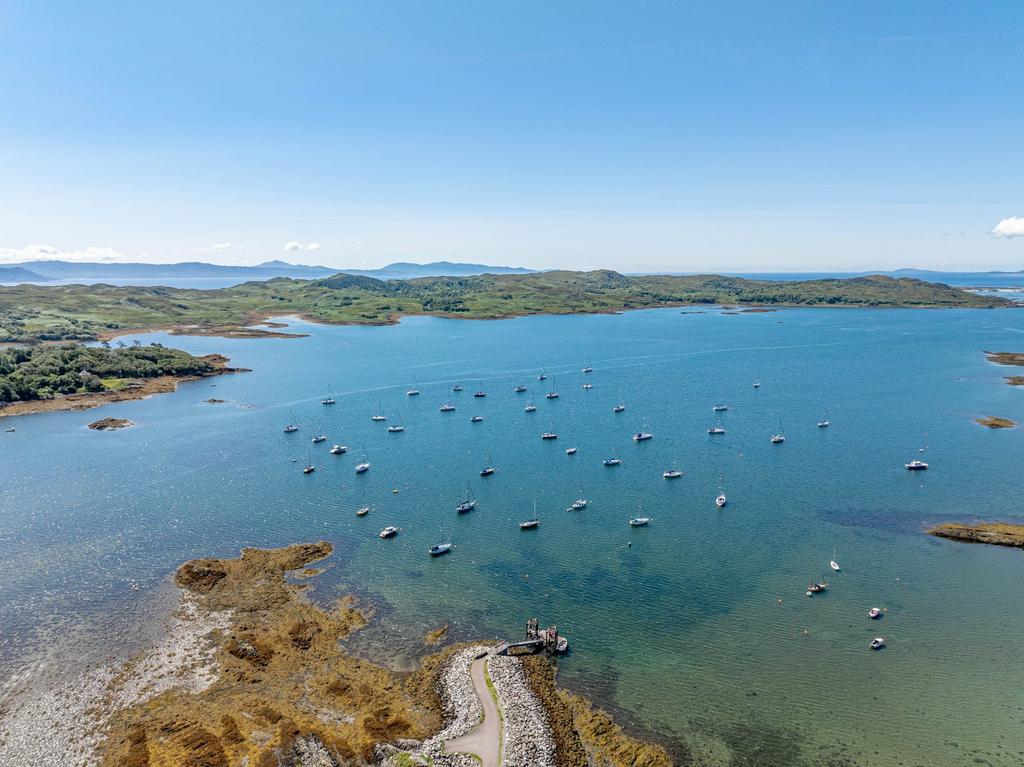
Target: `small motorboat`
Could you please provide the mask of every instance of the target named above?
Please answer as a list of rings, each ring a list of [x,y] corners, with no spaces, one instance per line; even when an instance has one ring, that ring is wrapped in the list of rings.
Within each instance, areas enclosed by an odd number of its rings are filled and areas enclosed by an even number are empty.
[[[530,413],[535,412],[537,408],[535,404],[531,403],[524,408],[525,412]]]
[[[641,516],[639,517],[630,518],[629,525],[633,527],[645,526],[651,521],[650,517]]]
[[[496,467],[489,466],[480,470],[479,473],[481,477],[486,477],[491,475],[496,472]]]
[[[727,499],[724,493],[720,493],[715,499],[715,503],[717,507],[721,508],[725,507],[727,503]]]
[[[929,468],[929,464],[919,459],[915,459],[905,464],[905,469],[912,471],[926,470]]]
[[[760,382],[756,381],[753,384],[753,388],[755,388],[756,389],[760,387]]]
[[[885,641],[883,637],[876,637],[868,644],[872,650],[879,650],[885,647]]]
[[[440,556],[448,553],[452,550],[453,543],[442,543],[440,544],[435,544],[428,549],[429,556]]]
[[[581,385],[581,389],[588,390],[592,389],[593,385],[589,383],[585,383]]]
[[[624,412],[626,408],[624,404],[616,404],[613,408],[613,413],[620,413]]]
[[[823,592],[828,588],[828,584],[824,582],[812,582],[808,587],[807,594],[814,594]]]
[[[728,405],[722,404],[717,404],[713,406],[713,412],[723,412],[729,410]]]
[[[6,433],[13,433],[16,431],[15,427],[10,427],[5,430]]]
[[[519,528],[522,530],[534,529],[538,527],[540,523],[540,519],[536,518],[519,522]]]
[[[671,470],[664,471],[662,475],[664,479],[674,479],[682,477],[683,473],[679,470],[675,469],[669,469]]]
[[[456,407],[450,403],[446,403],[439,407],[440,412],[452,412],[456,410]]]
[[[569,511],[578,511],[584,509],[588,504],[590,500],[583,498],[579,498],[572,503],[566,510]]]
[[[405,431],[404,425],[396,424],[387,426],[387,432],[392,433],[400,433]]]
[[[398,528],[394,526],[388,526],[380,531],[379,536],[380,538],[384,539],[392,537],[396,535],[398,531]]]
[[[335,444],[330,449],[330,454],[335,455],[339,455],[343,454],[347,452],[347,446]]]
[[[817,423],[817,427],[820,428],[828,428],[830,425],[830,421],[826,420],[819,420]]]
[[[476,391],[473,396],[476,398],[483,398],[487,396],[485,391]]]
[[[726,433],[725,427],[719,426],[713,426],[708,429],[707,433],[711,435],[721,435]]]
[[[558,434],[554,432],[549,431],[544,433],[540,436],[542,440],[554,440],[558,438]]]
[[[362,517],[368,514],[370,510],[370,506],[365,506],[360,508],[355,512],[357,516]]]
[[[603,466],[616,466],[622,463],[622,458],[608,458],[603,460]]]
[[[569,455],[575,455],[577,451],[578,448],[574,447],[571,447],[566,449],[566,454]]]
[[[283,428],[284,433],[293,433],[299,431],[299,426],[294,424],[290,424]],[[13,431],[13,429],[9,429],[8,431]]]
[[[876,607],[872,607],[868,612],[868,617],[873,620],[876,620],[881,618],[883,614],[882,610]]]
[[[475,415],[470,418],[471,423],[478,423],[483,421],[484,420],[483,416],[477,415]]]
[[[333,397],[330,396],[321,400],[321,404],[326,406],[333,405],[337,402]]]
[[[653,438],[653,434],[648,432],[641,431],[633,435],[633,441],[638,442],[647,441]]]
[[[518,385],[514,387],[514,392],[517,393],[523,393],[527,391],[527,387],[522,385]]]
[[[355,468],[355,473],[359,474],[367,472],[372,465],[368,462],[364,462],[359,464]]]
[[[542,373],[538,375],[537,380],[539,381],[543,381],[547,379],[546,373],[542,372]]]
[[[371,420],[375,422],[381,422],[386,421],[386,417],[382,415],[373,415],[375,416],[371,416]]]
[[[407,396],[417,396],[421,393],[420,392],[417,388],[412,388],[406,391]]]
[[[464,387],[460,385],[457,384],[452,387],[452,391],[455,392],[460,392],[464,391]]]

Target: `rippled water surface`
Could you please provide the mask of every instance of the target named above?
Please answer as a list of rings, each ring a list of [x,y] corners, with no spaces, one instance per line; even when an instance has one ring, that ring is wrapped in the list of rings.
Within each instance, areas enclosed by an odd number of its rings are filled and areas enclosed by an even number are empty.
[[[420,644],[423,631],[448,620],[457,636],[518,636],[529,615],[559,624],[575,649],[561,664],[562,678],[640,725],[667,734],[701,763],[741,765],[1024,765],[1024,555],[1019,551],[947,543],[920,533],[929,522],[955,518],[1023,519],[1024,430],[985,430],[972,419],[990,414],[1024,421],[1024,392],[1001,381],[1015,371],[985,362],[984,349],[1024,351],[1024,314],[1014,311],[791,310],[740,314],[670,310],[607,316],[541,317],[482,323],[418,317],[384,328],[304,326],[309,338],[261,340],[140,336],[201,353],[222,352],[254,372],[183,385],[177,393],[92,411],[6,419],[18,431],[0,434],[0,674],[8,678],[72,648],[86,659],[132,645],[140,620],[167,601],[167,574],[187,558],[325,537],[338,549],[316,592],[321,599],[354,590],[376,606],[380,622],[361,639],[365,648],[383,639],[400,653]],[[91,433],[84,424],[107,415],[130,418],[137,426],[115,433]],[[393,435],[369,419],[378,405],[407,431]],[[707,435],[716,402],[727,403],[721,438]],[[448,537],[456,544],[451,556],[431,560],[426,547]],[[453,509],[469,485],[479,509],[460,517]],[[902,468],[921,448],[932,469],[916,474]],[[805,586],[818,577],[832,582],[827,594],[808,599]],[[516,522],[532,516],[535,500],[542,523],[536,531],[520,532]],[[583,513],[564,510],[581,492],[592,501]],[[645,529],[627,526],[639,508],[654,520]],[[403,530],[385,542],[375,534],[388,523]],[[365,453],[373,468],[359,477],[352,470]],[[660,472],[676,465],[684,478],[666,482]],[[888,608],[881,622],[867,620],[871,606]],[[334,441],[350,446],[347,456],[328,455]],[[725,510],[713,506],[721,486],[730,498]],[[647,443],[630,440],[643,427],[656,435]],[[867,647],[877,634],[889,643],[881,653]],[[768,437],[781,427],[788,440],[773,446]],[[281,430],[293,417],[303,428],[294,435]],[[485,479],[477,471],[490,462],[499,472]],[[318,403],[329,391],[339,400],[332,408]],[[624,459],[616,469],[601,466],[610,455]],[[556,401],[543,397],[551,384],[562,394]],[[829,571],[833,548],[843,571]],[[330,439],[312,446],[318,426]],[[317,472],[300,473],[308,457]],[[620,396],[627,412],[611,412]]]

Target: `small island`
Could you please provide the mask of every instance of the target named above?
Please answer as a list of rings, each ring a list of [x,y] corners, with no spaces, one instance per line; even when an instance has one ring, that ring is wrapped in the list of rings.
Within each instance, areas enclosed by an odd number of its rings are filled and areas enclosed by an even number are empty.
[[[981,523],[973,524],[951,523],[943,523],[931,528],[926,532],[932,535],[957,541],[1013,547],[1024,548],[1024,525],[1007,523]]]
[[[998,429],[1013,428],[1017,425],[1015,421],[1006,418],[994,416],[988,416],[975,419],[978,424],[993,429]]]
[[[135,424],[130,419],[107,417],[93,422],[88,425],[88,429],[100,431],[108,431],[129,428]]]
[[[1024,367],[1024,353],[1016,352],[997,352],[985,351],[986,357],[989,361],[1000,365],[1009,366]],[[1014,386],[1024,386],[1024,376],[1005,376],[1004,378],[1007,384]]]

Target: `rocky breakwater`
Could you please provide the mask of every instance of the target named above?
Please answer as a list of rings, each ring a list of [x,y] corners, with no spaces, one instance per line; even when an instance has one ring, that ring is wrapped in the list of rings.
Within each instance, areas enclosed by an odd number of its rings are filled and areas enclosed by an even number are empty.
[[[928,530],[929,534],[939,537],[965,542],[1024,548],[1024,525],[1004,523],[981,523],[973,524],[951,523],[942,523]]]
[[[507,767],[555,767],[556,751],[553,735],[544,706],[530,686],[521,659],[505,656],[495,656],[488,661],[488,672],[499,697],[504,721],[504,736],[502,750],[502,766]]]

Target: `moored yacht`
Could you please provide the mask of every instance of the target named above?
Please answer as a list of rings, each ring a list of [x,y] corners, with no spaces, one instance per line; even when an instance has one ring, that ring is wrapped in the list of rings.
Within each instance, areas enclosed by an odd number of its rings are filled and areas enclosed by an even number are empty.
[[[299,426],[294,424],[290,424],[283,428],[284,433],[293,433],[299,431]]]
[[[641,431],[633,434],[633,440],[636,442],[640,442],[649,440],[653,438],[653,434],[649,432]]]
[[[558,434],[552,431],[547,431],[549,432],[544,432],[541,436],[541,440],[554,440],[558,438]]]
[[[527,391],[527,387],[522,385],[519,385],[515,386],[513,391],[516,393],[522,393]]]
[[[362,517],[367,515],[371,510],[369,506],[365,506],[356,510],[356,516]]]
[[[779,444],[785,442],[785,436],[780,433],[778,434],[773,434],[770,439],[772,444]]]
[[[926,470],[929,468],[929,464],[919,459],[915,459],[905,464],[905,469],[913,471],[922,470]]]
[[[880,619],[883,614],[882,610],[876,607],[872,607],[868,612],[869,619],[875,620]]]
[[[310,463],[306,465],[303,469],[303,473],[306,474],[310,474],[314,472],[315,470],[315,466]]]
[[[666,479],[673,479],[682,477],[683,473],[677,469],[671,469],[663,472],[662,476]]]
[[[471,423],[476,423],[481,422],[484,420],[483,416],[477,415],[475,415],[470,418]]]
[[[613,408],[613,412],[616,413],[620,413],[624,412],[626,408],[624,404],[618,403],[620,404],[616,404]]]
[[[392,424],[387,427],[387,432],[392,433],[397,433],[404,432],[405,428],[404,425],[398,424]]]
[[[715,498],[715,503],[718,508],[722,508],[726,506],[727,502],[726,494],[722,492]]]
[[[464,391],[464,387],[461,385],[457,384],[452,387],[452,391],[455,392],[460,392]]]
[[[359,464],[355,467],[355,473],[359,474],[367,472],[370,469],[371,465],[364,457],[364,461]]]
[[[592,367],[589,358],[587,364],[581,369],[581,373],[588,374],[594,371]]]
[[[452,542],[436,544],[427,549],[430,556],[440,556],[449,553],[453,546]]]
[[[713,412],[723,412],[729,410],[728,405],[722,404],[717,404],[713,406]]]
[[[476,398],[485,398],[487,395],[485,391],[476,391],[473,396]]]
[[[480,476],[484,477],[489,476],[495,473],[496,467],[491,466],[487,466],[479,471]]]
[[[622,459],[617,457],[613,458],[607,458],[603,460],[603,466],[616,466],[622,464]]]
[[[877,650],[882,649],[885,645],[885,641],[883,637],[877,637],[872,639],[869,645],[872,650]]]
[[[639,516],[638,517],[630,518],[629,525],[632,527],[646,526],[651,520],[651,517]]]
[[[521,521],[518,527],[522,530],[533,529],[539,526],[540,521],[536,509],[536,500],[534,500],[534,513],[532,518],[527,520]]]
[[[585,390],[589,390],[593,388],[593,385],[588,382],[581,385],[581,389]]]
[[[449,402],[444,404],[439,408],[440,412],[452,412],[456,410],[456,407]]]
[[[388,526],[379,532],[379,537],[383,539],[389,538],[394,536],[398,533],[398,528],[394,526]]]
[[[348,448],[344,445],[334,444],[330,449],[330,454],[335,455],[340,455],[346,453]]]
[[[318,433],[312,437],[311,441],[315,444],[321,443],[327,441],[327,436],[322,433]]]
[[[530,413],[535,412],[537,408],[535,404],[531,402],[524,408],[525,412]]]
[[[809,584],[807,591],[808,596],[818,593],[824,592],[828,588],[828,583],[824,582],[820,582],[814,581]]]
[[[578,449],[577,447],[571,447],[566,449],[566,454],[569,455],[575,455]]]
[[[466,498],[458,504],[455,509],[457,513],[463,513],[471,511],[476,508],[478,503],[471,491],[467,487]]]
[[[329,396],[321,400],[321,404],[326,406],[333,405],[337,402],[333,397],[329,395]]]

